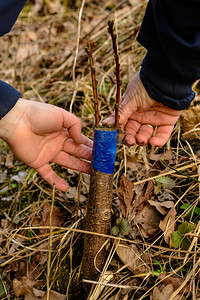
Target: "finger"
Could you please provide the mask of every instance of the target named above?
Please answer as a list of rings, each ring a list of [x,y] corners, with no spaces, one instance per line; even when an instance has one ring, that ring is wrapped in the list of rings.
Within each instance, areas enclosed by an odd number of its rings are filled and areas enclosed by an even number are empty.
[[[142,146],[146,145],[149,141],[149,140],[152,136],[154,131],[154,128],[152,127],[147,126],[149,125],[142,125],[139,130],[137,134],[136,135],[136,139],[138,144]]]
[[[129,98],[130,98],[129,94],[125,93],[124,98],[123,96],[119,106],[119,112],[120,118],[119,123],[122,124],[126,124],[127,121],[133,113],[137,110],[137,106],[135,104],[134,106],[134,101],[131,102]]]
[[[170,115],[165,112],[158,111],[154,110],[148,110],[144,111],[138,111],[131,116],[130,119],[133,119],[142,124],[150,124],[154,126],[171,125],[175,124],[179,116],[175,115]]]
[[[75,143],[72,139],[67,139],[64,144],[63,147],[63,151],[65,151],[67,153],[75,156],[81,158],[92,161],[91,160],[92,158],[92,148],[89,147],[83,144],[79,144]]]
[[[63,166],[67,168],[69,168],[78,171],[90,174],[91,163],[90,165],[90,163],[79,159],[74,157],[69,154],[62,151],[54,158],[53,162]]]
[[[102,124],[105,125],[113,125],[115,122],[115,115],[113,112],[109,117],[102,121]]]
[[[87,137],[82,134],[82,143],[87,146],[91,148],[93,148],[93,141]]]
[[[62,191],[64,191],[68,190],[69,186],[67,182],[57,175],[53,170],[50,165],[47,164],[39,168],[35,169],[43,178],[45,180],[51,185],[53,186],[53,185],[58,189]]]
[[[141,124],[136,121],[132,120],[129,120],[126,125],[125,127],[125,131],[126,135],[124,140],[124,144],[128,145],[129,146],[136,144],[136,139],[135,137],[141,126]]]
[[[166,143],[170,136],[173,129],[173,125],[168,125],[170,126],[159,126],[156,131],[156,133],[154,137],[150,138],[149,143],[153,146],[157,146],[161,147],[162,146]]]
[[[81,120],[74,115],[63,109],[60,109],[61,112],[63,117],[63,127],[67,129],[68,129],[69,134],[72,139],[77,143],[82,143],[81,125]]]

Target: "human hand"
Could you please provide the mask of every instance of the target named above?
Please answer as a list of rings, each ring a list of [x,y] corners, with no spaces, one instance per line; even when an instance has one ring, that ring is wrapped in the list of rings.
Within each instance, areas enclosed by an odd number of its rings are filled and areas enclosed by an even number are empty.
[[[84,159],[90,161],[92,156],[92,148],[93,142],[88,138],[81,134],[81,121],[74,115],[61,108],[48,104],[19,99],[16,104],[0,121],[0,137],[8,143],[16,157],[34,169],[49,183],[62,191],[66,191],[69,188],[67,182],[57,175],[52,169],[49,163],[52,162],[74,170],[76,170],[87,173],[90,173],[90,163],[80,159]]]
[[[152,99],[148,94],[140,79],[139,73],[137,73],[131,80],[128,85],[127,89],[120,103],[119,111],[120,113],[120,124],[122,125],[122,129],[125,130],[125,136],[124,143],[129,146],[136,144],[144,146],[148,143],[154,146],[162,146],[166,143],[169,138],[172,131],[174,125],[178,119],[182,111],[174,110]],[[102,122],[105,125],[109,125],[114,124],[114,113]],[[155,132],[154,136],[154,127],[157,127]]]

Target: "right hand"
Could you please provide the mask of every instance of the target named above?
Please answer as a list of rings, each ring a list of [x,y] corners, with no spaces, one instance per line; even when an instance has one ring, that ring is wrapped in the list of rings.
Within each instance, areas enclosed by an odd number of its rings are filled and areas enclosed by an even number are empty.
[[[119,111],[120,113],[120,124],[122,125],[122,129],[125,130],[125,136],[124,143],[129,146],[136,144],[144,146],[148,143],[154,146],[162,146],[166,143],[170,136],[173,129],[174,125],[178,119],[182,111],[174,110],[152,99],[148,94],[140,78],[139,73],[137,73],[131,80],[128,85],[127,89],[120,103]],[[109,125],[114,124],[115,117],[113,112],[113,114],[103,121],[103,125]],[[158,127],[157,128],[154,135],[154,127]]]
[[[55,172],[50,165],[51,162],[58,164],[71,169],[87,173],[90,173],[90,163],[92,155],[92,150],[93,142],[88,138],[81,134],[81,121],[74,115],[63,109],[53,105],[32,101],[28,101],[24,99],[19,99],[15,105],[0,121],[0,138],[4,139],[9,145],[14,154],[22,161],[34,169],[49,183],[62,191],[66,191],[69,187],[68,183],[59,176]]]

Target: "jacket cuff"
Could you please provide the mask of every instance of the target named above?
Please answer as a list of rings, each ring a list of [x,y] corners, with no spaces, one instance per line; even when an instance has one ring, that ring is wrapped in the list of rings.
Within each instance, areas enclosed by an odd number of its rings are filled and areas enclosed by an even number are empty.
[[[6,83],[0,80],[0,119],[6,115],[14,106],[21,95],[19,91],[15,90],[13,87]]]
[[[177,74],[168,70],[162,66],[158,64],[158,62],[154,59],[147,53],[142,63],[142,67],[140,72],[140,76],[141,80],[149,95],[152,98],[158,102],[175,110],[183,110],[188,108],[191,102],[194,98],[195,94],[191,87],[193,82],[189,79],[182,78]]]

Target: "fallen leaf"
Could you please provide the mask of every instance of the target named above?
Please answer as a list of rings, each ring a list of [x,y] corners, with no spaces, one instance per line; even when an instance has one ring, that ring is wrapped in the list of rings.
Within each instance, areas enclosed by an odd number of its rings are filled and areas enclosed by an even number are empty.
[[[146,201],[150,200],[152,197],[154,193],[154,185],[152,181],[150,181],[146,184],[143,184],[141,188],[137,186],[133,189],[138,191],[137,192],[136,197],[134,197],[133,206],[135,211],[136,210],[142,210],[146,203]]]
[[[129,234],[131,229],[130,225],[129,224],[127,219],[122,218],[118,218],[116,221],[116,227],[115,225],[112,229],[112,231],[115,236],[124,237],[124,236]]]
[[[162,280],[162,284],[166,285],[171,284],[173,285],[174,290],[178,289],[181,284],[185,281],[185,279],[180,277],[174,276],[169,276],[165,274],[160,274],[158,278],[161,280]],[[189,291],[190,289],[189,285],[187,284],[185,284],[185,285],[181,291],[179,292],[181,293],[185,293]]]
[[[44,292],[36,289],[35,290],[34,286],[36,283],[25,277],[22,277],[21,281],[20,281],[15,278],[13,281],[13,288],[15,295],[15,296],[19,297],[20,296],[24,296],[24,300],[38,300],[38,299],[42,300],[46,300],[47,298],[47,293],[44,294]],[[49,300],[64,300],[66,299],[66,295],[61,294],[55,291],[50,291],[49,296]],[[43,297],[42,298],[39,296],[43,295]],[[35,291],[35,295],[34,293]]]
[[[130,280],[130,278],[128,279],[123,281],[123,285],[124,287],[118,290],[120,291],[115,295],[112,297],[108,299],[113,300],[128,300],[129,298],[129,296],[133,289],[133,287],[138,287],[140,283],[139,280],[139,278],[134,278]]]
[[[164,239],[167,244],[170,244],[170,237],[171,235],[174,231],[175,225],[175,221],[176,211],[174,207],[174,205],[162,221],[161,220],[159,225],[160,229],[164,232]]]
[[[119,244],[116,250],[116,252],[118,256],[125,266],[127,266],[128,269],[135,274],[141,274],[149,271],[148,261],[149,262],[150,261],[147,256],[148,255],[143,254],[141,250],[135,245],[134,244],[130,245],[126,244]]]
[[[168,209],[173,207],[174,206],[174,202],[172,201],[159,202],[157,201],[149,200],[148,202],[150,205],[155,207],[162,215],[166,215],[168,213]]]
[[[144,165],[143,163],[139,162],[137,158],[134,158],[128,155],[127,156],[126,167],[132,171],[133,172],[134,172],[143,167]]]
[[[155,179],[156,181],[157,182],[162,184],[164,188],[171,189],[175,186],[175,181],[172,179],[166,176],[161,177],[163,176],[159,177]]]
[[[64,222],[64,218],[60,211],[60,209],[54,205],[52,213],[52,226],[57,227],[61,226]],[[40,226],[49,226],[50,224],[50,216],[51,206],[49,203],[45,203],[43,207],[42,218],[41,223],[40,221]],[[49,232],[49,229],[40,228],[40,234],[44,234]]]
[[[33,293],[32,289],[35,283],[34,282],[30,280],[23,276],[22,281],[20,281],[15,278],[13,281],[13,288],[15,296],[18,297],[22,295],[24,296],[24,300],[34,300],[38,299]]]
[[[162,159],[166,161],[168,161],[169,164],[172,164],[173,162],[173,155],[171,150],[166,150],[166,152],[158,154],[151,153],[149,156],[149,159],[156,161],[160,161],[158,160]]]
[[[162,202],[162,201],[171,200],[169,201],[174,201],[175,199],[173,195],[172,194],[171,195],[169,191],[165,190],[164,190],[161,195],[158,196],[158,200]]]
[[[134,193],[133,189],[134,185],[130,180],[123,175],[122,174],[120,182],[120,186],[118,190],[118,195],[120,203],[120,208],[122,213],[125,218],[127,218],[131,205],[131,204],[133,197]]]
[[[133,221],[135,226],[140,228],[140,236],[141,234],[144,238],[148,238],[154,234],[159,230],[159,225],[161,218],[162,218],[160,213],[153,207],[149,204],[146,204],[143,209],[136,214],[134,218],[133,216]]]
[[[65,295],[63,295],[59,293],[54,291],[50,291],[49,296],[49,300],[65,300],[67,296]],[[47,295],[45,292],[45,294],[41,300],[45,300],[47,299]]]
[[[180,119],[181,127],[184,133],[183,134],[183,138],[187,140],[192,140],[200,137],[200,129],[199,125],[200,121],[200,106],[196,106],[194,107],[190,107],[181,114]]]
[[[5,166],[8,168],[12,168],[13,166],[14,156],[12,152],[9,152],[9,153],[6,158]]]
[[[188,250],[188,247],[189,249],[191,243],[191,239],[190,236],[186,236],[187,233],[194,231],[195,227],[196,229],[196,224],[190,223],[189,223],[185,221],[186,222],[184,222],[178,226],[178,230],[177,231],[173,231],[171,235],[171,244],[174,248],[178,248],[179,247],[184,250]]]
[[[153,292],[153,296],[152,294],[151,300],[168,300],[173,293],[174,291],[173,285],[171,284],[170,284],[166,285],[167,286],[163,285],[154,287]],[[180,295],[178,295],[172,300],[180,300]],[[185,300],[186,299],[184,295],[182,298],[181,296],[181,300]]]
[[[12,271],[17,272],[19,269],[19,263],[16,261],[14,261],[12,262],[5,267],[2,274],[4,275],[2,276],[6,276],[7,274],[8,273]]]

